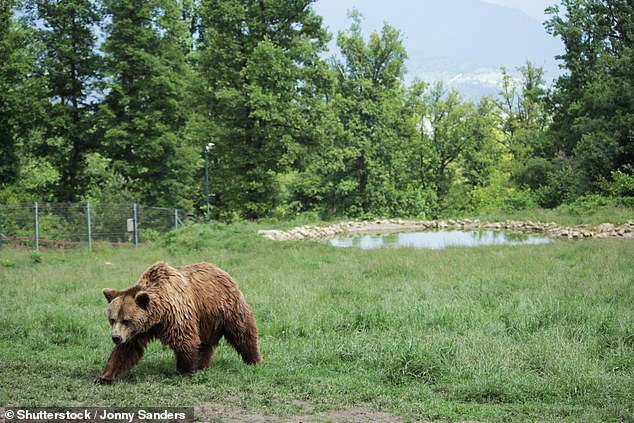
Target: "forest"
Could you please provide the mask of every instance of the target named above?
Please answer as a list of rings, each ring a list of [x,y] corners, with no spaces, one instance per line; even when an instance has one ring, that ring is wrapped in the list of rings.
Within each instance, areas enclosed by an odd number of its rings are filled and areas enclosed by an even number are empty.
[[[205,168],[209,174],[208,191],[213,218],[225,221],[271,217],[289,218],[308,211],[323,217],[437,217],[490,209],[551,208],[589,199],[634,207],[634,6],[629,0],[565,0],[549,10],[544,30],[563,41],[562,74],[554,82],[545,81],[543,70],[529,61],[518,70],[505,70],[499,96],[470,102],[439,81],[407,81],[404,34],[389,24],[365,37],[361,12],[351,11],[349,29],[330,35],[313,8],[314,0],[0,0],[0,205],[35,201],[121,203],[132,201],[153,206],[177,207],[197,215],[204,214],[206,198]],[[327,50],[334,36],[337,52]]]

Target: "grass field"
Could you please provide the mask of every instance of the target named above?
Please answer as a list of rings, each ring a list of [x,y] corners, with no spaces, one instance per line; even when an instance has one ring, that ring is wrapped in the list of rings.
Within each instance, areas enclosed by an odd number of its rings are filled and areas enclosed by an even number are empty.
[[[40,254],[0,249],[0,406],[196,406],[199,420],[317,421],[346,420],[345,410],[363,410],[370,417],[407,421],[634,422],[634,242],[614,240],[560,241],[549,245],[428,250],[398,249],[371,250],[339,249],[316,242],[277,242],[260,239],[256,230],[269,227],[248,224],[195,226],[170,235],[162,243],[137,249],[97,246],[94,251],[45,251]],[[93,386],[93,377],[101,372],[112,347],[101,287],[130,287],[146,267],[160,259],[176,265],[209,260],[233,275],[254,310],[259,327],[263,364],[260,368],[243,365],[238,355],[225,343],[218,348],[213,367],[190,378],[177,376],[172,351],[154,342],[142,362],[127,375],[110,386]]]

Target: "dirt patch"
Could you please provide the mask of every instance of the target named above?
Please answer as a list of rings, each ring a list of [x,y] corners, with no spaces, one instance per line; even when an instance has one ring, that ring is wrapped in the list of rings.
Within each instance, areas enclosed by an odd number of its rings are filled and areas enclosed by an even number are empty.
[[[312,421],[345,423],[389,423],[396,422],[394,423],[405,422],[402,419],[391,414],[382,412],[370,411],[359,409],[352,409],[350,410],[336,411],[319,414],[319,420],[309,420]]]
[[[196,421],[220,423],[240,423],[244,422],[257,423],[271,422],[274,423],[324,423],[328,422],[337,423],[397,423],[406,422],[402,418],[385,412],[372,411],[359,408],[344,410],[315,413],[312,406],[306,405],[303,411],[308,414],[297,416],[281,416],[273,414],[254,412],[241,409],[231,405],[216,404],[195,407],[195,417]]]
[[[270,422],[282,422],[282,420],[277,416],[251,412],[247,410],[241,409],[231,405],[219,404],[214,404],[194,408],[194,416],[196,421],[215,423],[228,423],[251,422],[257,423]]]

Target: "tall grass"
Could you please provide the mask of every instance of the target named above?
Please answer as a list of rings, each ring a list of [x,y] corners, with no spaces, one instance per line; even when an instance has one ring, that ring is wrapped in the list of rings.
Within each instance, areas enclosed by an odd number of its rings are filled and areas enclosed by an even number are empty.
[[[615,200],[609,198],[593,195],[579,198],[572,204],[564,204],[555,209],[548,209],[536,208],[508,211],[510,210],[498,210],[482,211],[473,216],[485,221],[499,221],[510,220],[546,222],[554,221],[562,225],[574,226],[581,225],[597,226],[602,223],[611,223],[619,225],[634,219],[634,213],[632,208],[617,204]]]
[[[45,406],[162,406],[227,404],[263,416],[282,416],[282,420],[309,413],[316,421],[321,411],[357,408],[385,411],[406,420],[551,421],[634,421],[634,244],[630,241],[600,240],[508,247],[451,248],[444,250],[387,249],[375,250],[338,249],[318,242],[273,242],[258,238],[256,224],[195,226],[169,235],[161,244],[136,250],[101,247],[94,252],[44,252],[39,256],[0,249],[0,405]],[[190,378],[177,377],[171,350],[153,343],[141,364],[112,386],[94,386],[91,379],[101,371],[111,348],[101,287],[129,287],[147,266],[159,259],[178,265],[204,260],[215,263],[233,275],[257,316],[264,363],[260,368],[242,365],[239,357],[227,344],[219,346],[213,367]]]

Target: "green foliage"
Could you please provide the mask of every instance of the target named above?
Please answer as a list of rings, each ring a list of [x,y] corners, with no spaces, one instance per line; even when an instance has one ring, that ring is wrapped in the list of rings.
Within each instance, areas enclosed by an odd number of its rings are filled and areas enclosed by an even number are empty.
[[[574,162],[565,157],[559,157],[550,171],[546,175],[547,181],[545,185],[540,185],[535,191],[538,203],[541,207],[553,208],[566,202],[572,202],[584,192],[583,181],[579,176],[580,171]]]
[[[111,160],[110,165],[113,175],[119,175],[129,182],[128,187],[143,203],[159,206],[173,206],[183,209],[191,209],[193,205],[194,175],[200,168],[201,162],[193,145],[182,141],[187,114],[185,107],[186,89],[190,72],[183,47],[187,42],[187,23],[180,20],[180,11],[178,2],[162,0],[154,0],[141,5],[128,1],[104,1],[105,9],[109,17],[104,45],[106,68],[106,76],[104,89],[107,93],[98,114],[104,156]]]
[[[15,18],[14,12],[17,2],[5,0],[0,3],[0,141],[0,191],[15,191],[15,195],[19,197],[23,195],[20,189],[14,189],[14,184],[21,179],[22,158],[31,152],[31,143],[38,135],[43,117],[45,78],[32,77],[35,72],[38,44],[31,29],[22,21]]]
[[[334,128],[335,139],[317,154],[302,181],[300,196],[318,204],[322,214],[346,214],[351,216],[394,215],[425,215],[429,210],[427,190],[411,178],[416,170],[411,166],[415,151],[414,132],[414,123],[406,106],[405,88],[403,80],[405,72],[404,64],[407,54],[402,44],[401,32],[386,24],[380,32],[373,32],[366,42],[361,31],[361,15],[355,10],[351,15],[352,23],[349,30],[338,34],[337,42],[342,54],[342,60],[333,60],[333,67],[337,77],[337,92],[331,104],[336,113],[340,126]]]
[[[612,182],[607,184],[605,190],[615,197],[627,197],[634,198],[634,166],[628,165],[621,169],[616,170],[612,174]]]
[[[85,201],[107,204],[118,204],[139,202],[139,198],[135,198],[130,182],[123,176],[114,172],[111,166],[111,159],[104,157],[99,153],[91,153],[86,156],[86,175],[89,180],[90,189],[85,197]]]
[[[608,197],[596,194],[592,194],[579,197],[570,203],[561,205],[556,209],[560,212],[574,216],[597,216],[598,219],[603,219],[603,222],[619,221],[623,222],[631,220],[631,210],[633,206],[632,197]],[[610,216],[613,214],[620,217],[616,218]],[[601,218],[598,216],[606,216]]]
[[[45,158],[38,158],[30,156],[23,156],[17,162],[20,166],[19,180],[14,184],[5,186],[0,189],[0,203],[11,204],[17,204],[35,201],[49,201],[54,199],[55,188],[58,184],[61,178],[59,171]]]
[[[589,196],[578,197],[575,201],[560,207],[567,209],[569,213],[574,214],[572,215],[586,216],[590,214],[595,210],[608,206],[615,206],[614,201],[608,198],[598,195],[587,195]]]
[[[547,126],[548,115],[546,111],[546,91],[543,70],[534,66],[530,61],[524,66],[519,68],[520,80],[516,80],[503,68],[502,88],[497,106],[501,112],[501,120],[503,135],[503,143],[512,155],[519,161],[533,156],[541,150],[539,141],[544,130]]]
[[[276,175],[302,163],[307,148],[319,145],[322,141],[320,122],[324,116],[324,104],[320,101],[330,83],[328,72],[319,56],[324,49],[328,39],[320,19],[309,6],[313,1],[294,0],[290,2],[278,0],[266,2],[234,0],[206,0],[201,2],[201,18],[205,29],[201,49],[198,53],[199,74],[197,100],[204,128],[199,127],[198,138],[216,143],[212,156],[212,187],[215,209],[229,209],[246,218],[255,218],[269,215],[278,204],[279,192]]]
[[[508,195],[504,198],[501,209],[507,211],[522,210],[531,209],[537,206],[533,193],[529,191],[519,191],[513,190],[508,193]]]
[[[561,226],[574,226],[587,225],[591,227],[595,227],[603,223],[609,222],[619,226],[632,220],[632,206],[624,205],[620,200],[602,196],[602,200],[591,201],[589,205],[573,208],[568,204],[563,204],[555,208],[534,207],[521,209],[514,209],[510,207],[495,207],[487,209],[480,209],[463,214],[464,216],[491,222],[511,220],[519,221],[556,222]],[[583,203],[585,199],[578,200]]]
[[[328,62],[324,58],[330,37],[313,8],[315,0],[151,0],[140,3],[130,0],[4,0],[0,10],[0,202],[64,201],[133,202],[197,212],[206,211],[205,163],[209,171],[209,197],[213,218],[228,222],[265,218],[292,219],[305,213],[363,218],[393,216],[431,217],[538,206],[554,208],[593,194],[612,197],[625,206],[633,204],[634,122],[634,8],[622,0],[565,0],[550,9],[546,30],[564,42],[563,66],[566,70],[550,90],[542,69],[527,61],[515,77],[504,68],[499,97],[470,103],[438,82],[407,81],[402,32],[386,23],[381,29],[364,36],[361,12],[352,11],[350,28],[337,34],[337,52]]]
[[[93,150],[97,147],[93,129],[94,95],[98,73],[101,69],[101,58],[97,50],[97,37],[95,30],[100,23],[101,16],[96,3],[89,0],[64,0],[60,1],[40,0],[26,0],[32,12],[31,17],[41,48],[41,56],[38,62],[37,74],[46,76],[46,121],[42,124],[44,138],[42,144],[31,147],[36,155],[44,153],[48,159],[60,172],[59,184],[55,188],[57,199],[65,201],[75,201],[86,189],[83,175],[85,154]]]
[[[519,190],[511,191],[526,193],[526,188],[539,193],[541,205],[555,206],[561,202],[562,198],[553,198],[560,192],[560,187],[552,187],[554,181],[549,176],[558,170],[555,161],[550,155],[546,133],[550,116],[546,110],[548,102],[543,74],[543,70],[534,66],[530,61],[524,66],[519,68],[520,76],[519,80],[515,79],[503,68],[502,88],[497,106],[500,113],[499,118],[502,131],[501,145],[506,154],[510,155],[511,160],[507,160],[503,165],[504,170],[510,173],[511,179]],[[519,207],[524,201],[517,202],[513,199],[508,199]]]
[[[521,190],[512,184],[510,174],[496,170],[492,174],[488,184],[474,188],[471,194],[471,200],[474,210],[502,210],[508,212],[530,209],[534,209],[537,205],[534,193],[529,190]]]
[[[557,6],[550,9],[551,17],[546,26],[552,34],[560,37],[564,43],[566,51],[562,58],[568,72],[558,79],[553,97],[554,108],[552,130],[554,141],[553,147],[572,158],[578,166],[578,177],[581,193],[598,191],[603,180],[610,180],[613,172],[634,161],[634,144],[632,140],[632,123],[634,119],[634,95],[631,89],[634,77],[634,7],[631,3],[618,0],[587,1],[583,0],[567,0],[562,3],[563,14]]]
[[[34,264],[38,264],[42,263],[43,259],[41,254],[38,252],[32,252],[29,257],[30,261]]]
[[[475,188],[488,185],[492,175],[492,169],[500,155],[495,143],[493,105],[491,101],[485,98],[478,105],[463,101],[457,92],[447,90],[443,84],[439,82],[430,87],[422,85],[411,93],[411,102],[419,133],[419,143],[415,152],[417,160],[415,167],[419,183],[435,193],[435,197],[439,200],[437,212],[449,213],[468,209],[474,205],[469,200],[470,192]]]

